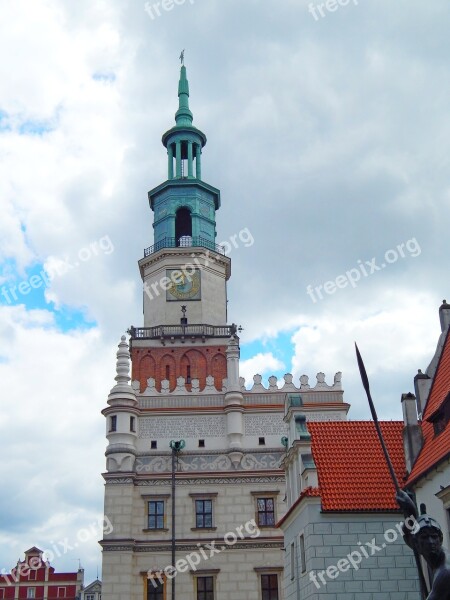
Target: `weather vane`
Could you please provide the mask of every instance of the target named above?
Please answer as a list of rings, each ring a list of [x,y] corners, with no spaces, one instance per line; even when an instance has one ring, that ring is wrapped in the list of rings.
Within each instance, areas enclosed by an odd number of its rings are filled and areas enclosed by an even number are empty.
[[[184,59],[185,49],[183,49],[180,54],[180,57],[179,58],[182,65],[184,65]]]

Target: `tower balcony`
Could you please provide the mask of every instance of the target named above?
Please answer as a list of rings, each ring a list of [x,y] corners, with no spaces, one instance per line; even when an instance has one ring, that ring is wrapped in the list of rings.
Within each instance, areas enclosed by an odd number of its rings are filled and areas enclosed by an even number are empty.
[[[225,248],[201,236],[196,237],[184,236],[177,240],[175,237],[168,237],[164,238],[148,248],[144,249],[144,258],[145,258],[157,252],[162,249],[169,248],[177,248],[198,247],[205,248],[223,255],[225,255]]]
[[[204,340],[207,338],[230,338],[231,335],[236,332],[236,327],[232,325],[223,325],[193,324],[189,324],[181,325],[159,325],[151,327],[145,327],[141,328],[131,327],[128,332],[132,340],[150,340],[173,341],[176,339],[180,340],[200,338]]]

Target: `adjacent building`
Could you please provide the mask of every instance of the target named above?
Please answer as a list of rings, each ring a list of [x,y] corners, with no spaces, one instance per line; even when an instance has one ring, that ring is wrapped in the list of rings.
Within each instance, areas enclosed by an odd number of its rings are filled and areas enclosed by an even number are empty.
[[[284,462],[288,487],[287,511],[278,524],[284,534],[285,564],[283,584],[285,600],[420,600],[419,583],[412,551],[404,544],[400,531],[403,520],[395,501],[395,490],[380,445],[373,422],[363,421],[310,422],[302,405],[303,397],[302,393],[297,404],[287,404],[285,420],[289,426],[288,450]],[[398,480],[403,481],[405,474],[402,433],[403,422],[382,422],[381,426]]]
[[[404,435],[408,472],[407,487],[415,492],[418,505],[425,504],[427,510],[441,525],[444,537],[444,546],[450,548],[450,376],[450,305],[444,300],[439,310],[441,332],[434,356],[425,372],[419,371],[414,379],[415,395],[411,393],[401,395],[405,426]]]
[[[231,262],[224,249],[216,244],[216,215],[221,203],[220,191],[203,180],[201,162],[207,136],[193,125],[186,68],[182,65],[178,90],[179,103],[174,126],[162,136],[168,159],[167,180],[149,192],[149,203],[154,215],[154,244],[145,250],[139,266],[143,284],[143,327],[131,327],[129,340],[123,336],[118,349],[116,381],[103,412],[106,422],[105,512],[114,528],[102,541],[103,553],[102,590],[103,600],[160,600],[171,597],[186,600],[278,600],[283,597],[282,586],[285,553],[282,532],[275,526],[286,510],[285,472],[281,464],[285,456],[289,425],[284,421],[285,405],[300,405],[309,421],[345,420],[349,405],[344,404],[340,372],[329,385],[321,372],[312,386],[305,375],[296,383],[288,373],[280,384],[273,376],[265,387],[260,375],[255,375],[250,390],[239,375],[239,340],[237,326],[227,323],[227,282],[231,273]],[[301,482],[293,481],[287,495],[293,499]]]
[[[84,571],[80,569],[73,573],[57,573],[53,567],[43,559],[43,551],[35,546],[25,552],[25,557],[23,561],[19,560],[9,574],[0,575],[0,599],[38,599],[47,600],[61,598],[68,600],[79,600],[83,584]]]
[[[80,596],[80,600],[101,600],[102,596],[101,591],[102,593],[102,584],[100,580],[97,579],[85,587]]]

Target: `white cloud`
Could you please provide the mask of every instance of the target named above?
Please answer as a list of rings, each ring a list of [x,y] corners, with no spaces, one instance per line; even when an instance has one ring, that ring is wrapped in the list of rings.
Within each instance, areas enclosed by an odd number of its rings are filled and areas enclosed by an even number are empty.
[[[268,353],[259,353],[249,359],[240,361],[240,376],[245,378],[247,388],[253,384],[253,376],[257,374],[264,375],[272,375],[274,371],[277,371],[285,368],[285,365],[270,352]]]

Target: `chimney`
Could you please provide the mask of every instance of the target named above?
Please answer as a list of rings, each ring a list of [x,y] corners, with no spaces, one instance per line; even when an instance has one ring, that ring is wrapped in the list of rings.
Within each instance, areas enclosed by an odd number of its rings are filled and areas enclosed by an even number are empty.
[[[444,299],[442,304],[439,309],[439,314],[441,327],[441,331],[443,332],[447,330],[450,324],[450,304],[447,303],[445,299]]]
[[[422,430],[417,418],[416,397],[411,393],[402,394],[401,400],[403,413],[404,426],[403,433],[403,442],[407,472],[410,473],[420,451],[423,443]]]
[[[431,388],[432,380],[427,374],[423,374],[420,368],[414,378],[414,387],[417,400],[417,413],[421,418]]]

